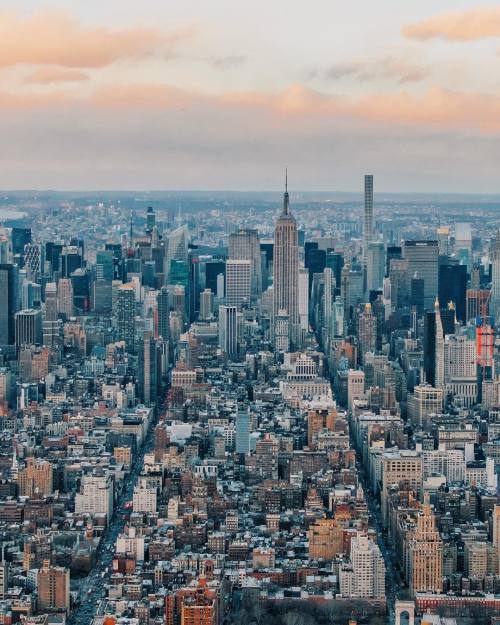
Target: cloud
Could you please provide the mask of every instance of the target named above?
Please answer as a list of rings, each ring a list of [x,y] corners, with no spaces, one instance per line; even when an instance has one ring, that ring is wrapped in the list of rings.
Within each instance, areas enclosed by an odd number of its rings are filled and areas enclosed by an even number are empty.
[[[238,92],[216,95],[186,91],[167,85],[110,85],[89,95],[87,90],[65,88],[51,93],[0,94],[0,127],[4,148],[0,156],[0,188],[219,188],[262,189],[279,187],[284,154],[289,165],[294,189],[361,189],[361,172],[369,170],[377,174],[377,188],[407,190],[423,189],[494,190],[498,185],[496,165],[500,157],[500,97],[430,89],[418,95],[403,91],[360,98],[326,94],[295,85],[278,92]]]
[[[106,111],[112,114],[120,110],[125,115],[139,115],[145,118],[151,111],[163,115],[175,114],[178,120],[191,120],[194,125],[203,116],[204,122],[213,125],[213,132],[224,131],[224,119],[253,118],[253,126],[286,128],[289,132],[301,132],[302,127],[312,127],[316,124],[338,122],[367,126],[398,125],[413,128],[476,130],[482,132],[500,132],[500,95],[454,91],[433,87],[419,93],[402,90],[356,97],[325,93],[307,88],[300,84],[293,84],[280,92],[238,91],[215,95],[181,89],[167,84],[146,84],[124,85],[115,84],[97,88],[89,94],[69,88],[48,93],[18,93],[0,92],[0,110],[72,109]],[[245,132],[249,126],[243,125]]]
[[[216,69],[227,70],[231,69],[237,66],[241,65],[246,61],[246,57],[242,55],[231,55],[229,56],[221,57],[213,60],[212,64]]]
[[[82,25],[68,13],[62,10],[43,10],[23,18],[14,12],[0,12],[0,68],[21,64],[54,65],[70,68],[100,68],[122,59],[139,57],[157,52],[164,54],[172,49],[176,42],[189,34],[187,30],[167,34],[155,28],[137,27],[118,30],[111,30],[105,27],[91,27]]]
[[[440,38],[445,40],[461,42],[500,37],[500,6],[471,9],[464,11],[447,12],[416,23],[405,26],[402,30],[403,35],[409,38],[423,41],[435,38]]]
[[[362,82],[370,82],[380,80],[394,80],[399,84],[423,81],[429,74],[429,68],[395,57],[386,57],[377,61],[356,61],[345,63],[341,63],[333,65],[326,70],[325,77],[331,80],[338,80],[347,77],[352,77]]]
[[[33,72],[26,76],[23,82],[26,84],[38,84],[47,85],[55,83],[74,82],[79,82],[88,80],[89,78],[88,74],[80,70],[74,69],[68,69],[53,67],[42,67],[37,69]]]

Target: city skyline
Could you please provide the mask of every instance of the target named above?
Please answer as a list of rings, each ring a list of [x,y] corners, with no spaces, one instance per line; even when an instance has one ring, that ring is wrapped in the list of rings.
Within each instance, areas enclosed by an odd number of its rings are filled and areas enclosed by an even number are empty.
[[[129,2],[109,2],[104,9],[77,1],[68,6],[31,0],[0,14],[0,57],[2,128],[5,146],[1,160],[0,188],[62,189],[190,189],[279,190],[281,168],[287,163],[293,173],[294,189],[354,191],[361,171],[373,171],[382,191],[498,192],[495,164],[500,154],[496,143],[500,90],[490,78],[496,72],[500,9],[497,5],[445,1],[437,8],[430,2],[396,4],[388,0],[365,8],[362,22],[356,7],[318,1],[312,12],[299,3],[269,6],[259,3],[234,10],[226,0],[217,0],[208,7],[192,2],[173,7],[151,0],[138,7]]]

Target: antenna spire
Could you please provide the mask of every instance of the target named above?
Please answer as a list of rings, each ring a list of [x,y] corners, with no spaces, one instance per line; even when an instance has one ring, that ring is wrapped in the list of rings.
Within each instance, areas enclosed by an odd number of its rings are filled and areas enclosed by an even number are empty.
[[[285,190],[284,197],[283,214],[287,215],[289,211],[289,201],[288,186],[288,182],[287,167],[285,170]]]

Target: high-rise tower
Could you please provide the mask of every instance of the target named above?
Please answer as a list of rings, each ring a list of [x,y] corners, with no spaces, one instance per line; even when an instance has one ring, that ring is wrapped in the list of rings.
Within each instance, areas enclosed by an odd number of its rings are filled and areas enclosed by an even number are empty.
[[[365,175],[364,180],[364,210],[363,233],[363,259],[365,266],[367,261],[368,245],[373,239],[374,232],[373,213],[373,175]]]
[[[490,312],[497,320],[500,316],[500,231],[497,231],[491,243],[492,278],[491,295]]]
[[[287,188],[287,178],[286,176],[283,209],[276,223],[274,250],[274,294],[273,317],[275,318],[284,311],[289,315],[289,336],[292,349],[298,347],[300,343],[299,295],[298,290],[299,263],[298,254],[298,238],[296,221],[289,211],[289,196]]]
[[[444,358],[444,339],[443,328],[441,319],[441,315],[438,298],[436,298],[435,307],[435,384],[436,388],[442,388],[444,385],[444,371],[445,367]]]
[[[239,260],[250,261],[251,265],[251,294],[253,299],[260,297],[262,290],[262,279],[261,258],[260,243],[258,231],[253,229],[240,229],[229,236],[229,260]]]

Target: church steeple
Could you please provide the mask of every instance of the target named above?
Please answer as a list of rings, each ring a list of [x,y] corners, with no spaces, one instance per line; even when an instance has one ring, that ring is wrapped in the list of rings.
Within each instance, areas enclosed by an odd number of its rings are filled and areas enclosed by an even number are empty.
[[[286,167],[285,174],[285,190],[284,195],[283,214],[288,216],[289,212],[289,196],[288,192],[287,175],[287,169]]]

